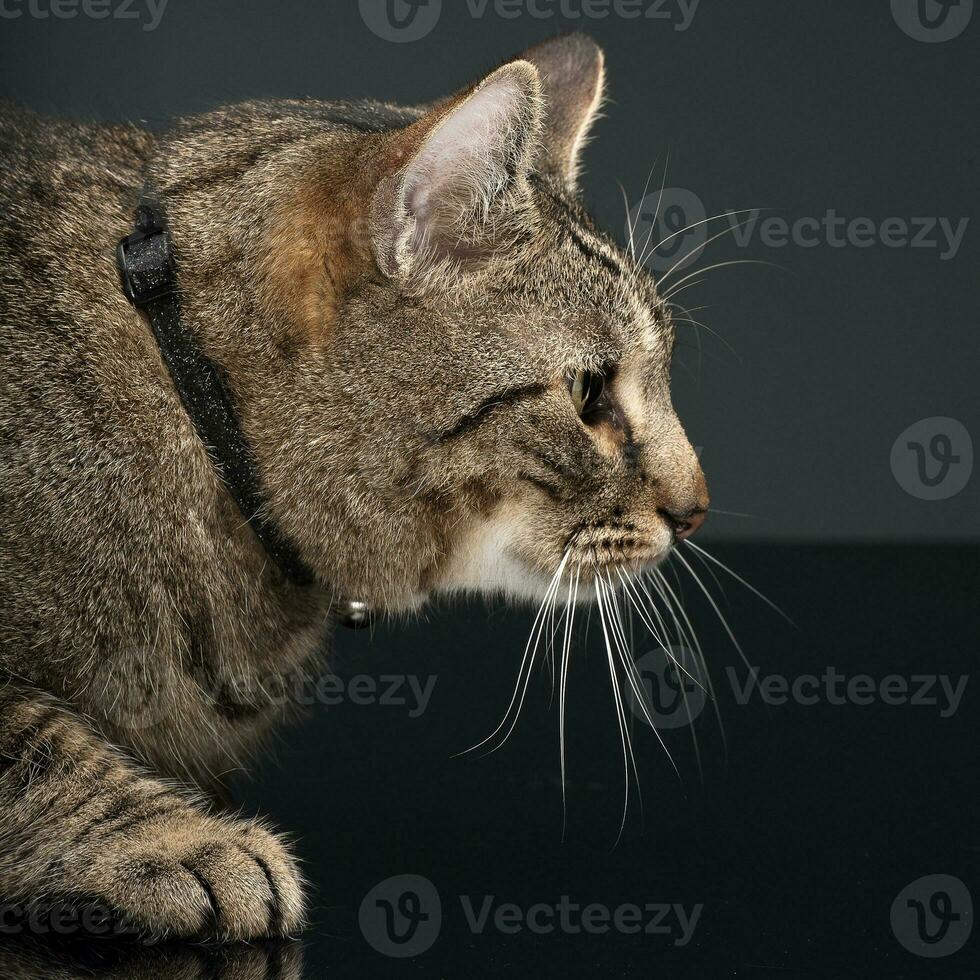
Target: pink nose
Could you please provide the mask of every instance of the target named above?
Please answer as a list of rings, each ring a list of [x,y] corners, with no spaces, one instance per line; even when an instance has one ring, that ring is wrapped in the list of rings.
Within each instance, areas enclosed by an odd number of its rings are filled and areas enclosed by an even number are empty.
[[[674,531],[676,540],[683,541],[690,537],[701,527],[705,520],[706,514],[705,510],[692,510],[684,512],[661,510],[662,515]]]

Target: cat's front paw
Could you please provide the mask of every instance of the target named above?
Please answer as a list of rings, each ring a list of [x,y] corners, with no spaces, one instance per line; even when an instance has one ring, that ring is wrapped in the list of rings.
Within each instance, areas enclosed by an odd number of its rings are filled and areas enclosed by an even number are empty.
[[[76,867],[70,890],[107,905],[134,928],[150,936],[219,940],[250,940],[291,935],[301,927],[304,914],[303,885],[296,863],[283,842],[255,822],[208,816],[189,808],[107,834],[88,861]]]

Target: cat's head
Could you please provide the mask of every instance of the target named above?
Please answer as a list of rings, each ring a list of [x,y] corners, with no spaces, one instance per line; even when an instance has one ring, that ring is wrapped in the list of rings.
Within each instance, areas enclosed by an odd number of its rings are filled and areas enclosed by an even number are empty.
[[[573,36],[546,43],[491,74],[473,89],[425,117],[397,147],[406,159],[379,183],[372,209],[373,250],[382,275],[350,310],[351,322],[378,324],[388,339],[382,359],[373,366],[375,394],[396,405],[406,439],[400,475],[410,493],[453,488],[446,500],[447,557],[432,578],[437,589],[497,589],[540,597],[566,552],[588,581],[594,565],[638,567],[658,562],[702,521],[709,502],[701,467],[670,402],[670,367],[675,331],[652,277],[594,225],[576,199],[575,187],[583,145],[603,99],[603,54],[589,39]]]
[[[574,34],[539,45],[444,103],[407,113],[406,126],[341,137],[308,210],[322,226],[304,238],[296,226],[271,260],[297,318],[310,320],[310,345],[296,344],[282,371],[289,372],[288,390],[255,391],[250,411],[263,415],[264,477],[273,493],[272,507],[313,564],[339,592],[391,608],[410,606],[434,591],[477,590],[541,597],[562,560],[587,583],[597,567],[635,570],[658,562],[702,521],[708,502],[702,469],[670,402],[670,367],[674,333],[670,312],[650,274],[593,224],[576,197],[581,152],[603,100],[603,56],[592,40]],[[322,256],[314,242],[330,222],[338,230]],[[313,197],[307,172],[300,193]]]

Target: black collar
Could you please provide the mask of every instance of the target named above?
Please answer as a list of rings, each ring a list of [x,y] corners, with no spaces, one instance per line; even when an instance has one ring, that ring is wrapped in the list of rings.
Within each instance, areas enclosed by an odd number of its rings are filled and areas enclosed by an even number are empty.
[[[144,202],[137,208],[135,232],[119,241],[117,256],[125,294],[133,305],[147,314],[162,355],[185,408],[220,477],[262,545],[287,578],[296,585],[311,585],[314,576],[286,535],[265,513],[256,457],[241,428],[231,393],[220,368],[204,354],[193,335],[181,323],[179,292],[169,233],[159,205]]]

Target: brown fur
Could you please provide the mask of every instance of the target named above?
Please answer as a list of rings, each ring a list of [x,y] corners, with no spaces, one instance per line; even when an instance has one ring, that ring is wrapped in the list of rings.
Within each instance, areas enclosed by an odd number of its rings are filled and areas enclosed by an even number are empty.
[[[393,611],[415,608],[433,593],[472,588],[539,595],[567,549],[588,576],[595,563],[635,567],[661,559],[671,543],[671,521],[707,507],[703,477],[669,401],[670,320],[652,280],[594,227],[573,196],[579,153],[602,94],[602,57],[589,40],[567,37],[535,50],[437,107],[406,109],[369,103],[251,102],[180,122],[160,140],[135,128],[53,123],[10,109],[0,121],[0,155],[8,180],[0,194],[0,450],[0,669],[8,680],[0,690],[0,896],[22,902],[67,892],[110,904],[152,935],[251,937],[292,932],[302,922],[302,885],[285,844],[255,823],[212,813],[173,779],[209,788],[286,713],[271,693],[321,649],[331,601],[339,595]],[[256,452],[267,508],[316,573],[317,585],[302,589],[283,578],[233,504],[174,389],[147,323],[120,292],[113,256],[145,181],[166,206],[176,254],[185,325],[227,376],[246,435]],[[609,369],[601,416],[586,424],[573,410],[564,378],[581,367]]]

